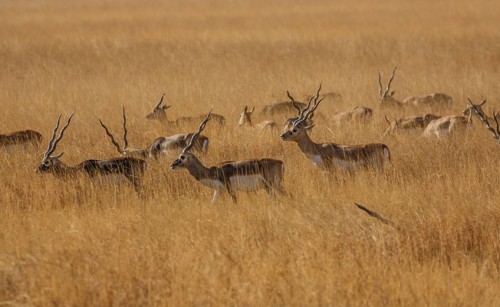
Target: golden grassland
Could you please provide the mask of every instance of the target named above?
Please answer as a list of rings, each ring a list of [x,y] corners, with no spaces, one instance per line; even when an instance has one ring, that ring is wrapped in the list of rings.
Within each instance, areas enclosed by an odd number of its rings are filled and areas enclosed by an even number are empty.
[[[416,135],[381,138],[385,128],[384,113],[378,110],[376,70],[380,67],[386,79],[394,64],[399,66],[393,86],[398,98],[441,91],[454,97],[455,105],[448,113],[459,114],[467,99],[488,98],[487,110],[500,109],[500,3],[496,1],[272,1],[166,1],[90,1],[4,1],[0,3],[0,132],[32,128],[44,134],[44,145],[34,153],[0,154],[0,305],[372,305],[443,305],[492,306],[500,304],[500,148],[476,119],[470,132],[447,139],[426,139]],[[205,133],[211,140],[209,153],[200,159],[207,165],[230,159],[269,157],[283,159],[286,165],[286,187],[294,196],[272,202],[265,193],[240,194],[237,206],[227,197],[210,206],[211,190],[195,182],[186,171],[172,171],[167,167],[175,157],[148,163],[143,197],[139,199],[128,185],[93,182],[86,178],[65,182],[52,176],[34,174],[58,114],[77,113],[57,151],[64,151],[63,161],[72,165],[87,159],[109,158],[117,155],[98,123],[99,116],[119,135],[121,104],[127,108],[130,145],[143,147],[158,136],[193,131],[197,125],[177,127],[146,121],[145,116],[164,91],[171,108],[170,118],[204,113],[212,108],[227,118],[226,128],[218,129],[209,123]],[[286,89],[298,97],[313,93],[322,81],[324,90],[342,93],[342,102],[324,101],[318,110],[324,115],[360,104],[374,108],[374,122],[366,127],[335,127],[327,120],[318,124],[311,135],[314,140],[351,144],[386,142],[394,158],[383,173],[364,171],[355,176],[328,174],[315,169],[294,144],[282,142],[278,136],[235,127],[243,105],[259,107],[285,98]],[[362,203],[398,224],[397,229],[383,224],[354,207],[354,202]]]

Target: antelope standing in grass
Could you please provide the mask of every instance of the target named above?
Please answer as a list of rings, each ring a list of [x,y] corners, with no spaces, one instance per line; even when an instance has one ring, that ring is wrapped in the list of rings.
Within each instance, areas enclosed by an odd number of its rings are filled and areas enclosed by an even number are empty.
[[[491,132],[493,136],[498,142],[500,145],[500,112],[498,115],[494,110],[492,118],[495,120],[496,124],[496,130],[491,126],[487,116],[485,116],[481,108],[480,108],[486,101],[486,100],[482,103],[479,105],[474,104],[470,99],[468,99],[471,106],[470,110],[468,111],[472,112],[472,109],[485,125],[487,129]]]
[[[254,126],[253,126],[252,121],[252,115],[255,109],[255,107],[254,107],[249,111],[247,106],[245,106],[243,111],[244,112],[240,113],[240,116],[238,124],[240,126],[244,126],[254,127],[260,130],[269,130],[273,131],[277,129],[277,125],[275,121],[271,120],[267,120],[260,122]]]
[[[435,93],[423,96],[409,97],[402,102],[394,98],[395,91],[390,92],[390,88],[395,76],[395,74],[397,67],[395,67],[392,73],[391,77],[388,82],[385,90],[382,89],[382,82],[381,78],[380,69],[378,72],[379,94],[380,100],[380,104],[379,104],[382,109],[395,109],[410,108],[419,109],[426,108],[435,109],[450,108],[453,102],[452,98],[448,95],[440,93]]]
[[[132,184],[137,192],[140,192],[141,184],[143,175],[146,170],[147,165],[144,160],[131,157],[124,157],[101,160],[87,160],[75,166],[68,166],[59,160],[63,154],[52,156],[56,149],[58,143],[62,138],[73,117],[74,112],[68,119],[66,125],[60,130],[58,138],[55,137],[60,124],[61,114],[59,117],[45,153],[42,161],[36,171],[38,173],[52,173],[55,177],[68,178],[74,177],[81,173],[83,173],[90,177],[113,177],[117,176],[127,180]]]
[[[211,115],[211,110],[200,125],[198,131],[193,134],[189,142],[175,161],[169,166],[174,170],[186,168],[193,177],[202,184],[215,190],[213,196],[212,203],[216,202],[222,192],[227,191],[232,198],[233,202],[237,203],[236,192],[239,191],[254,192],[263,189],[268,193],[270,197],[274,198],[274,191],[284,194],[286,194],[282,185],[284,178],[284,164],[281,160],[267,159],[257,159],[223,162],[209,168],[205,167],[197,157],[190,151],[196,139],[204,129]]]
[[[432,114],[426,114],[422,116],[414,116],[406,117],[395,119],[393,123],[390,122],[386,115],[385,119],[388,125],[388,127],[384,134],[384,136],[391,134],[403,132],[404,133],[411,133],[416,132],[421,133],[427,126],[431,122],[436,119],[440,119],[440,116]]]
[[[39,132],[32,130],[24,130],[22,131],[18,131],[5,134],[0,134],[0,149],[11,150],[19,147],[25,148],[32,147],[37,148],[40,144],[42,140],[42,136]]]
[[[162,106],[165,94],[163,94],[158,102],[155,106],[153,110],[145,117],[149,120],[156,120],[176,126],[189,123],[198,122],[204,118],[204,115],[184,117],[177,118],[175,121],[170,121],[167,117],[166,110],[172,106],[170,105],[163,105]],[[224,126],[225,122],[224,116],[216,114],[212,115],[214,121],[220,125],[218,126]]]
[[[327,170],[344,170],[350,172],[364,168],[373,168],[378,170],[382,170],[386,160],[390,160],[390,152],[388,147],[384,144],[378,143],[374,144],[358,145],[350,146],[331,143],[316,143],[311,140],[307,133],[314,125],[306,125],[307,120],[317,108],[322,101],[317,94],[314,100],[314,104],[309,111],[311,100],[306,107],[302,109],[298,119],[293,124],[291,128],[280,137],[285,141],[293,141],[297,143],[300,149],[308,159],[312,160],[316,167]]]
[[[185,147],[192,134],[180,134],[164,137],[159,137],[154,140],[152,144],[145,148],[139,149],[128,147],[126,120],[125,108],[122,106],[123,128],[123,137],[124,147],[121,148],[120,144],[116,141],[112,134],[100,119],[98,120],[110,139],[111,143],[115,146],[119,154],[125,156],[133,156],[143,158],[152,158],[157,159],[162,155],[168,155],[168,152],[172,150],[179,152]],[[205,136],[199,136],[193,146],[194,149],[203,154],[204,154],[208,151],[209,139]]]

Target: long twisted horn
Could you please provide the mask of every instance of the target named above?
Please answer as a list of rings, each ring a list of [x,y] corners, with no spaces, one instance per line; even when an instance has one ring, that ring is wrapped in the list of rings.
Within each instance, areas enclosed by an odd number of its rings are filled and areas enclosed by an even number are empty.
[[[500,131],[498,131],[498,120],[494,117],[497,124],[497,131],[491,127],[491,126],[488,120],[479,110],[475,104],[474,105],[470,98],[468,98],[468,101],[472,108],[480,118],[481,120],[485,125],[488,130],[492,133],[494,138],[498,140],[500,140]]]
[[[74,112],[73,112],[68,119],[66,124],[65,125],[61,130],[59,134],[57,139],[54,142],[51,149],[46,153],[46,158],[50,156],[56,149],[58,143],[62,138],[64,134],[65,131],[69,125],[74,114]],[[58,122],[59,124],[59,120],[58,118]]]
[[[49,153],[52,148],[54,140],[55,140],[56,134],[59,127],[60,121],[62,114],[60,114],[58,118],[56,123],[56,127],[54,129],[50,140],[49,141],[48,146],[44,154],[44,158],[46,158],[51,154]]]
[[[387,85],[387,87],[385,91],[381,97],[385,97],[388,93],[390,91],[390,87],[395,76],[395,71],[396,73],[397,66],[395,66],[393,70],[392,75]]]
[[[154,109],[158,108],[162,103],[164,98],[165,94],[163,94],[160,99],[158,103],[155,105]]]
[[[120,154],[123,154],[124,152],[120,147],[120,146],[116,141],[113,136],[108,129],[103,123],[100,118],[99,121],[102,127],[105,129],[106,133],[110,139],[112,143],[117,149]]]
[[[381,78],[380,69],[378,69],[378,76],[379,92],[379,96],[382,97],[383,97],[382,81]]]
[[[123,132],[124,130],[123,136],[124,146],[124,150],[128,148],[127,131],[128,133],[126,126],[126,119],[125,108],[122,104],[123,125]]]
[[[294,126],[299,126],[297,125],[301,124],[306,121],[309,117],[310,116],[312,117],[313,112],[315,111],[321,102],[324,98],[318,101],[320,95],[320,91],[322,86],[321,82],[320,85],[315,96],[313,96],[308,102],[308,106],[307,104],[306,108],[302,109],[298,119],[296,119],[293,123]],[[315,101],[313,107],[309,110],[308,110],[312,101],[313,100]],[[307,113],[304,112],[308,111],[307,112]]]
[[[210,110],[206,117],[204,119],[201,123],[198,129],[198,131],[193,134],[192,135],[188,143],[184,149],[183,148],[182,153],[185,153],[191,149],[195,141],[203,130],[204,130],[207,123],[210,118],[212,110]]]

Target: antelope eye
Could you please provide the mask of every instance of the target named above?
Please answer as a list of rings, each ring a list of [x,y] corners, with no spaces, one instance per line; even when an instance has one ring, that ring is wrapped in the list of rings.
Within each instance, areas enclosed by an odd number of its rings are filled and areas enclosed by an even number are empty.
[[[181,155],[183,156],[180,156],[180,159],[183,160],[185,159],[185,156]]]
[[[47,161],[43,162],[44,167],[45,166],[48,166],[49,165],[49,161]]]
[[[295,133],[298,131],[295,127],[293,130],[294,134]]]

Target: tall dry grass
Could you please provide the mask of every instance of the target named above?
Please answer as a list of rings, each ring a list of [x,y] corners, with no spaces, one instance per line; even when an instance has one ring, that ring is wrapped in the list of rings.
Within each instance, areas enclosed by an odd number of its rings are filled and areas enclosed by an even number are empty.
[[[264,1],[150,2],[80,1],[3,1],[0,5],[0,131],[34,128],[48,138],[58,113],[77,113],[58,149],[66,153],[62,160],[73,165],[85,159],[117,156],[96,119],[101,116],[117,134],[120,129],[120,105],[127,106],[131,145],[144,146],[158,136],[191,131],[197,126],[176,127],[145,121],[145,116],[162,92],[166,93],[172,117],[200,114],[212,108],[227,117],[228,126],[220,131],[209,124],[206,133],[211,139],[211,147],[203,162],[208,165],[224,160],[267,156],[286,162],[286,187],[295,197],[271,202],[264,193],[240,195],[236,206],[227,197],[215,206],[210,205],[211,191],[194,181],[186,172],[169,170],[170,159],[149,163],[144,198],[137,198],[130,186],[95,183],[84,177],[67,182],[34,173],[45,145],[34,153],[0,154],[0,304],[57,305],[441,305],[500,305],[500,204],[499,147],[477,120],[471,132],[445,140],[406,136],[381,139],[386,124],[377,108],[377,67],[387,75],[395,64],[399,69],[393,86],[400,98],[439,91],[455,97],[454,114],[464,109],[466,98],[489,98],[488,110],[500,109],[500,36],[499,3],[495,1],[383,1],[293,1]],[[367,127],[334,128],[326,121],[312,131],[313,140],[353,144],[384,141],[391,149],[393,160],[383,173],[363,172],[353,177],[337,176],[316,170],[294,144],[282,142],[277,136],[236,129],[237,115],[245,104],[258,107],[285,98],[286,89],[299,96],[314,92],[321,81],[325,90],[343,94],[343,102],[324,102],[318,110],[327,115],[350,106],[362,105],[375,108],[375,122]],[[383,225],[354,207],[353,202],[362,203],[395,222],[398,228]]]

